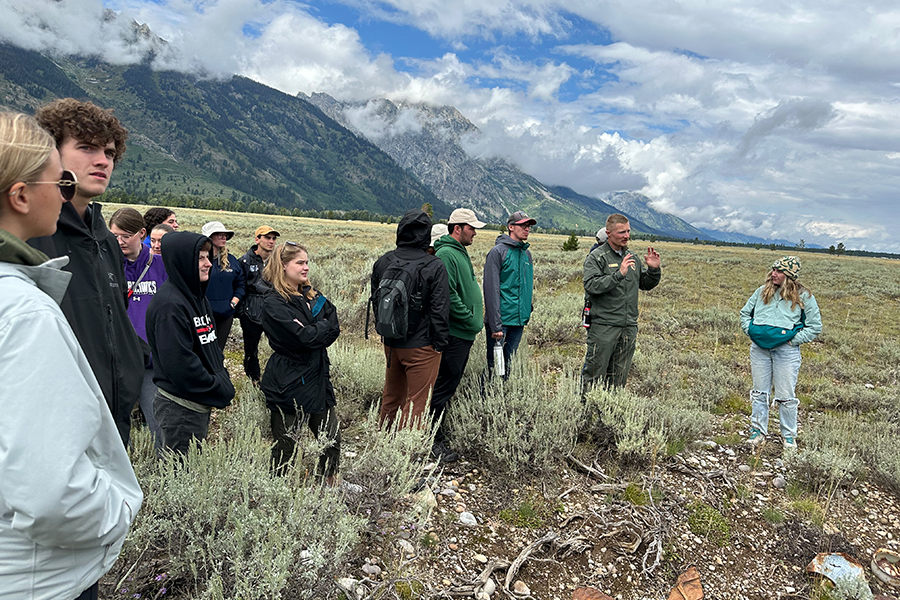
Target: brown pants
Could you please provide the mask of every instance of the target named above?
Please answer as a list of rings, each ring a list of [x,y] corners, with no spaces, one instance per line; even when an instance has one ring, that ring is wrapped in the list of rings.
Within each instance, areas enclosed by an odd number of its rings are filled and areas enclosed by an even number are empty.
[[[430,395],[439,371],[441,355],[430,346],[408,349],[385,347],[384,348],[387,361],[383,399],[380,412],[380,424],[385,427],[390,427],[395,420],[398,410],[402,410],[400,427],[422,427],[428,424],[423,417],[429,406]]]

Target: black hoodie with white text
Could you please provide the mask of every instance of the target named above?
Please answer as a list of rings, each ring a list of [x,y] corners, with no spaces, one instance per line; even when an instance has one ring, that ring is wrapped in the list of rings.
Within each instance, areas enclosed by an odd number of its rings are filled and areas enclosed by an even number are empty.
[[[154,368],[154,383],[162,390],[176,397],[207,406],[223,408],[229,405],[236,393],[225,366],[223,354],[216,342],[216,330],[211,306],[205,295],[207,282],[200,282],[199,259],[201,248],[210,241],[207,237],[192,232],[172,232],[162,238],[162,255],[168,278],[154,297],[147,311],[147,338],[152,352]]]

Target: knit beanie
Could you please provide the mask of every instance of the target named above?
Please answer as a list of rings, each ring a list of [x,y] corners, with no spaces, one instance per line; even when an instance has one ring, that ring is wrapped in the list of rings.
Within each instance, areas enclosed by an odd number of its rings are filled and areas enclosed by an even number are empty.
[[[799,276],[801,268],[801,263],[798,257],[792,256],[784,256],[778,260],[772,265],[772,269],[777,270],[783,273],[792,280],[796,280]]]

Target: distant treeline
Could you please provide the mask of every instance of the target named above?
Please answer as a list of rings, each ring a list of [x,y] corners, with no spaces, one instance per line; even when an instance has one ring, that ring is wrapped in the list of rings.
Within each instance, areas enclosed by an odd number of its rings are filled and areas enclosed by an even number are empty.
[[[166,194],[149,196],[132,194],[121,190],[109,190],[104,197],[105,201],[127,204],[189,208],[213,210],[346,221],[350,220],[389,223],[398,223],[402,215],[387,215],[364,210],[302,210],[297,208],[289,209],[273,204],[250,199],[244,196],[245,200],[187,195]],[[654,242],[688,243],[698,245],[752,248],[786,252],[799,252],[898,259],[900,255],[893,253],[845,249],[842,242],[827,248],[815,248],[792,246],[780,244],[749,243],[679,238],[640,232],[633,232],[632,239]],[[561,228],[542,228],[538,226],[534,228],[533,232],[563,235],[574,233],[581,237],[594,237],[596,230]],[[500,231],[506,230],[504,224],[488,223],[484,229]]]

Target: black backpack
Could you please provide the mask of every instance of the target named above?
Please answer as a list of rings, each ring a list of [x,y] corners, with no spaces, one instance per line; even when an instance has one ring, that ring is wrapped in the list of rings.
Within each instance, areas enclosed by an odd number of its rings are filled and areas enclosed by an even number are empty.
[[[372,290],[370,305],[373,312],[376,332],[386,339],[397,341],[406,340],[409,334],[410,311],[422,312],[423,296],[419,279],[419,274],[424,266],[434,258],[428,254],[424,257],[413,260],[401,259],[394,256],[382,274],[377,288]],[[366,338],[368,334],[369,313],[367,309],[366,330]]]

